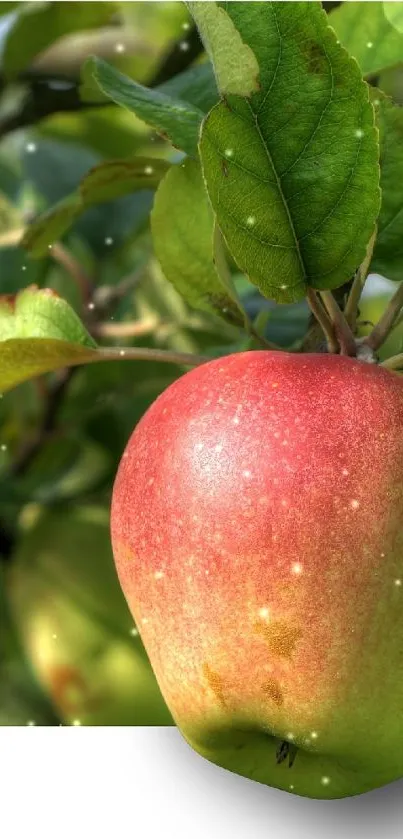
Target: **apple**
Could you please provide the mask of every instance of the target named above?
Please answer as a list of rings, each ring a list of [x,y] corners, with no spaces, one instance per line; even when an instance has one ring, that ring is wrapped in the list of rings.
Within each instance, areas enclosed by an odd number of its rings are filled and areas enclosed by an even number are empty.
[[[24,512],[25,527],[6,579],[8,597],[14,620],[25,651],[39,683],[52,702],[62,721],[68,724],[95,725],[153,725],[172,724],[171,716],[162,697],[136,629],[116,579],[110,543],[108,509],[96,506],[83,506],[47,511],[30,507]]]
[[[187,741],[206,758],[241,775],[296,794],[317,798],[339,798],[365,792],[403,776],[403,384],[398,375],[376,365],[337,355],[255,351],[230,355],[204,364],[181,377],[156,399],[134,430],[122,458],[114,486],[111,521],[113,550],[120,582],[168,706]]]

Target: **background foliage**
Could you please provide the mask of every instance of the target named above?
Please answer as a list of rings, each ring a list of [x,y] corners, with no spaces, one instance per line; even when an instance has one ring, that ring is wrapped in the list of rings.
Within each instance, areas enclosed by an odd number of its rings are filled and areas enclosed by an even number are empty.
[[[229,258],[229,271],[203,186],[196,153],[201,120],[219,98],[211,67],[186,5],[178,2],[73,3],[54,2],[0,3],[0,338],[23,337],[27,305],[36,312],[35,335],[40,338],[45,320],[48,338],[60,340],[66,325],[59,298],[31,289],[13,297],[29,286],[51,289],[69,303],[67,341],[75,337],[89,354],[94,344],[146,347],[213,356],[271,341],[284,348],[295,348],[304,340],[311,319],[305,300],[279,305],[261,295]],[[185,370],[183,366],[152,361],[103,363],[55,371],[6,392],[8,358],[0,356],[4,394],[0,394],[0,724],[162,724],[171,722],[115,577],[109,539],[108,514],[113,479],[124,447],[135,424],[155,397]],[[380,87],[399,105],[403,98],[403,4],[364,3],[328,4],[330,21],[369,82]],[[392,190],[383,209],[381,239],[372,267],[392,280],[400,279],[399,200]],[[391,283],[369,285],[361,313],[363,334],[391,294]],[[254,88],[256,67],[244,44],[249,77],[218,73],[220,89],[233,93],[239,84]],[[379,102],[381,132],[389,126],[400,143],[401,113],[383,100]],[[392,147],[383,176],[391,185],[397,182],[403,163]],[[397,329],[391,339],[395,353],[402,350],[402,333]],[[189,155],[184,168],[167,169],[185,155]],[[217,49],[209,21],[210,56]],[[345,155],[343,136],[335,139]],[[343,126],[342,108],[334,119]],[[154,194],[165,175],[153,208]]]

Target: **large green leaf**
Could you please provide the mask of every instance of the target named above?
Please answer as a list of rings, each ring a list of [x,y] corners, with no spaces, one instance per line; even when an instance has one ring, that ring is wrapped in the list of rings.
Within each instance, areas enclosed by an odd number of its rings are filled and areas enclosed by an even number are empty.
[[[160,159],[136,157],[127,159],[107,161],[93,168],[82,180],[77,191],[44,213],[31,224],[24,237],[22,244],[35,258],[45,254],[49,245],[61,238],[79,216],[90,207],[102,203],[130,194],[138,190],[155,189],[168,169],[170,164]]]
[[[59,38],[73,32],[95,28],[109,22],[116,10],[116,4],[112,2],[75,2],[73,9],[69,2],[32,2],[18,4],[20,8],[19,13],[7,37],[4,47],[2,62],[2,68],[8,78],[13,78],[30,65],[31,60]]]
[[[169,96],[156,90],[152,90],[136,83],[131,79],[118,71],[106,62],[96,57],[91,57],[86,64],[86,77],[90,73],[102,93],[117,104],[131,111],[165,137],[176,147],[191,155],[195,155],[197,150],[197,144],[203,112],[198,108],[185,101]]]
[[[219,314],[232,322],[243,323],[244,319],[235,301],[223,283],[213,259],[214,218],[204,186],[199,163],[189,158],[182,165],[173,167],[166,175],[156,194],[154,206],[151,216],[151,223],[155,252],[166,277],[186,300],[195,307]]]
[[[259,90],[259,66],[256,58],[251,48],[242,41],[241,35],[224,9],[215,2],[188,2],[187,5],[195,21],[207,52],[213,62],[218,87],[221,94],[234,94],[242,96],[247,96]]]
[[[380,200],[377,138],[372,107],[357,65],[338,43],[319,4],[312,2],[292,3],[240,3],[229,3],[226,8],[244,41],[252,47],[260,64],[261,92],[248,99],[230,96],[213,108],[203,124],[200,146],[204,175],[212,205],[230,251],[239,266],[266,295],[286,303],[302,298],[308,287],[323,289],[341,286],[354,272],[362,260],[378,214]]]
[[[403,276],[403,196],[402,192],[403,174],[403,108],[396,105],[380,91],[375,90],[372,95],[379,129],[382,201],[378,224],[378,232],[371,265],[371,270],[396,281],[401,281]]]
[[[396,23],[403,23],[403,4],[399,2],[388,3],[376,2],[354,2],[343,3],[329,15],[329,22],[336,32],[338,37],[345,48],[355,57],[359,64],[363,75],[371,76],[388,67],[394,66],[403,62],[403,38],[396,27]],[[393,25],[391,21],[391,15],[395,16]]]

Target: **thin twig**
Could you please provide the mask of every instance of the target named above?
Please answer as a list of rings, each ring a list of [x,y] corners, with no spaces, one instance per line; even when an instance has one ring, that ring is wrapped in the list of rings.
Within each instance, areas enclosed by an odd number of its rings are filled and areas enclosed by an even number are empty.
[[[154,317],[150,317],[143,320],[120,322],[115,323],[111,322],[104,322],[93,325],[91,332],[95,338],[110,338],[139,337],[153,332],[158,326],[162,325],[162,321],[158,318]]]
[[[353,333],[356,333],[357,318],[360,298],[365,284],[372,258],[375,243],[377,235],[377,224],[368,243],[365,257],[356,273],[344,310],[344,316]]]
[[[84,305],[91,300],[93,292],[93,282],[80,263],[68,249],[59,242],[54,242],[48,252],[56,262],[63,267],[78,287],[82,301]]]
[[[45,443],[52,437],[56,429],[58,414],[70,382],[76,371],[71,368],[62,368],[56,375],[53,381],[49,386],[47,390],[44,411],[40,423],[33,436],[27,439],[16,456],[9,470],[9,475],[13,477],[20,477],[25,474]]]
[[[403,281],[388,304],[382,316],[369,335],[366,339],[366,343],[374,350],[379,349],[386,339],[394,327],[403,306]]]
[[[98,313],[101,311],[105,315],[109,313],[112,307],[114,307],[130,292],[136,288],[144,277],[145,267],[146,266],[142,265],[131,273],[124,277],[115,286],[105,285],[98,286],[94,291],[92,299],[95,309]]]
[[[328,352],[334,354],[339,352],[339,346],[336,337],[334,327],[325,309],[315,291],[309,288],[307,292],[307,300],[312,312],[322,329],[326,339]]]
[[[331,291],[320,291],[320,296],[326,308],[333,325],[340,348],[341,355],[356,356],[356,346],[353,333]]]

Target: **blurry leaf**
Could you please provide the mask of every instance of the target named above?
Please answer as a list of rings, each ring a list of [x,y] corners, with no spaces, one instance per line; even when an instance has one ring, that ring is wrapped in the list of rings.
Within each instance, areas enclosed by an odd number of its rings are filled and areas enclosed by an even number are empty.
[[[170,165],[166,161],[153,158],[137,158],[107,161],[93,168],[82,180],[76,193],[62,200],[59,204],[47,211],[31,224],[23,239],[22,244],[34,257],[43,256],[47,251],[48,246],[63,236],[73,223],[87,208],[146,188],[155,189]]]
[[[30,252],[31,256],[36,257],[44,256],[47,252],[50,245],[62,238],[64,234],[72,225],[82,210],[82,202],[79,194],[74,194],[62,200],[55,206],[46,211],[30,224],[25,233],[21,243],[23,248]]]
[[[27,252],[20,247],[4,247],[0,245],[0,295],[7,294],[13,295],[24,286],[32,284],[41,284],[44,269],[44,260],[40,261],[34,261],[27,258]]]
[[[135,118],[133,114],[111,103],[109,107],[89,108],[75,112],[53,114],[36,126],[36,131],[42,135],[88,147],[105,158],[127,157],[134,154],[145,140],[148,133],[147,127]]]
[[[403,182],[403,109],[396,105],[379,90],[373,89],[371,94],[375,109],[379,134],[382,200],[378,223],[378,231],[370,270],[396,281],[401,281],[403,274],[403,199],[401,186]]]
[[[399,33],[403,33],[403,7],[401,2],[383,2],[382,5],[384,14],[387,19],[391,25],[397,29]]]
[[[7,14],[12,11],[17,7],[20,5],[20,0],[16,0],[13,2],[7,2],[7,0],[1,0],[0,5],[0,16]]]
[[[82,200],[85,206],[112,200],[123,195],[145,188],[156,189],[165,174],[170,169],[170,164],[160,159],[135,157],[126,159],[108,161],[96,167],[82,180],[79,190]]]
[[[14,205],[16,204],[22,189],[21,173],[20,173],[17,161],[11,154],[11,149],[6,147],[0,157],[0,189]]]
[[[111,459],[106,449],[80,436],[61,436],[43,444],[34,461],[22,478],[14,481],[13,485],[19,496],[24,502],[33,501],[43,503],[55,503],[60,500],[74,499],[96,488],[101,481],[111,472]],[[3,483],[0,479],[0,496]],[[10,484],[10,480],[7,476],[5,483]],[[6,497],[7,487],[4,487]]]
[[[157,89],[162,93],[171,97],[178,98],[191,104],[206,113],[217,103],[219,96],[212,66],[210,62],[207,62],[190,68],[160,85]]]
[[[311,313],[306,301],[288,305],[278,304],[262,297],[256,288],[254,291],[248,293],[242,300],[244,306],[249,316],[254,322],[255,327],[259,333],[264,335],[268,340],[288,350],[304,338],[307,330]],[[256,319],[262,319],[265,325],[262,333],[256,323]]]
[[[80,180],[87,175],[89,170],[100,163],[100,158],[87,149],[60,142],[44,139],[36,143],[36,150],[34,154],[25,154],[23,161],[27,179],[32,182],[40,194],[45,197],[48,204],[53,205],[61,201],[60,212],[56,217],[56,223],[61,225],[60,229],[66,229],[65,222],[74,223],[74,231],[89,244],[99,260],[112,246],[117,247],[144,227],[147,222],[152,203],[153,194],[151,190],[140,190],[135,194],[125,196],[104,205],[92,206],[76,216],[76,196],[70,196],[76,190]]]
[[[189,17],[185,4],[181,2],[163,2],[156,4],[149,3],[129,2],[123,0],[119,4],[121,13],[125,22],[144,37],[152,37],[161,48],[168,40],[176,39],[183,30],[185,39],[186,27]]]
[[[38,290],[33,286],[18,293],[15,297],[3,296],[0,300],[0,392],[4,392],[27,379],[73,363],[82,363],[93,358],[95,344],[78,317],[68,304],[49,289]]]
[[[58,720],[53,711],[50,704],[41,691],[23,654],[10,613],[6,583],[6,573],[0,565],[0,726],[16,726],[27,725],[31,720],[40,725],[56,725]]]
[[[198,162],[188,159],[182,165],[173,167],[166,175],[157,192],[151,218],[151,225],[155,252],[166,277],[191,305],[223,316],[233,322],[243,324],[243,318],[234,299],[229,296],[213,262],[213,239],[214,217],[209,204]]]
[[[256,58],[251,48],[245,43],[226,11],[215,2],[187,2],[188,7],[196,23],[205,48],[214,66],[218,89],[222,95],[233,94],[244,96],[248,96],[259,90],[259,66]]]
[[[4,233],[21,225],[21,215],[17,208],[12,204],[6,196],[0,192],[0,237]]]
[[[78,718],[83,725],[147,725],[172,724],[172,719],[163,699],[119,585],[115,571],[109,533],[109,510],[105,507],[81,506],[65,507],[50,511],[26,509],[22,518],[25,525],[8,573],[8,592],[14,620],[38,679],[67,724]]]
[[[140,118],[164,136],[176,147],[191,155],[196,155],[200,126],[203,114],[199,109],[181,100],[142,86],[117,71],[110,65],[98,58],[92,56],[87,63],[93,77],[102,92],[117,104],[135,113]]]
[[[200,146],[204,175],[212,205],[230,252],[239,266],[267,297],[274,297],[280,302],[292,302],[303,297],[308,287],[335,288],[351,277],[364,255],[379,210],[379,188],[378,151],[373,111],[368,99],[368,91],[356,64],[337,43],[324,12],[317,3],[253,4],[238,2],[226,7],[244,41],[253,48],[260,64],[262,92],[247,99],[231,96],[214,107],[203,124]],[[290,77],[298,79],[298,85],[289,96]]]
[[[19,4],[19,13],[6,39],[3,55],[3,70],[8,78],[14,78],[31,64],[32,59],[59,38],[73,32],[94,28],[106,24],[116,11],[116,4],[112,2],[74,2],[74,12],[70,2],[31,2]]]
[[[389,7],[395,7],[395,19],[403,20],[402,6],[400,2],[395,3],[369,2],[344,2],[329,15],[329,24],[334,28],[341,43],[356,59],[364,76],[374,75],[383,69],[402,63],[403,59],[403,37],[391,23],[390,16],[393,12]]]

